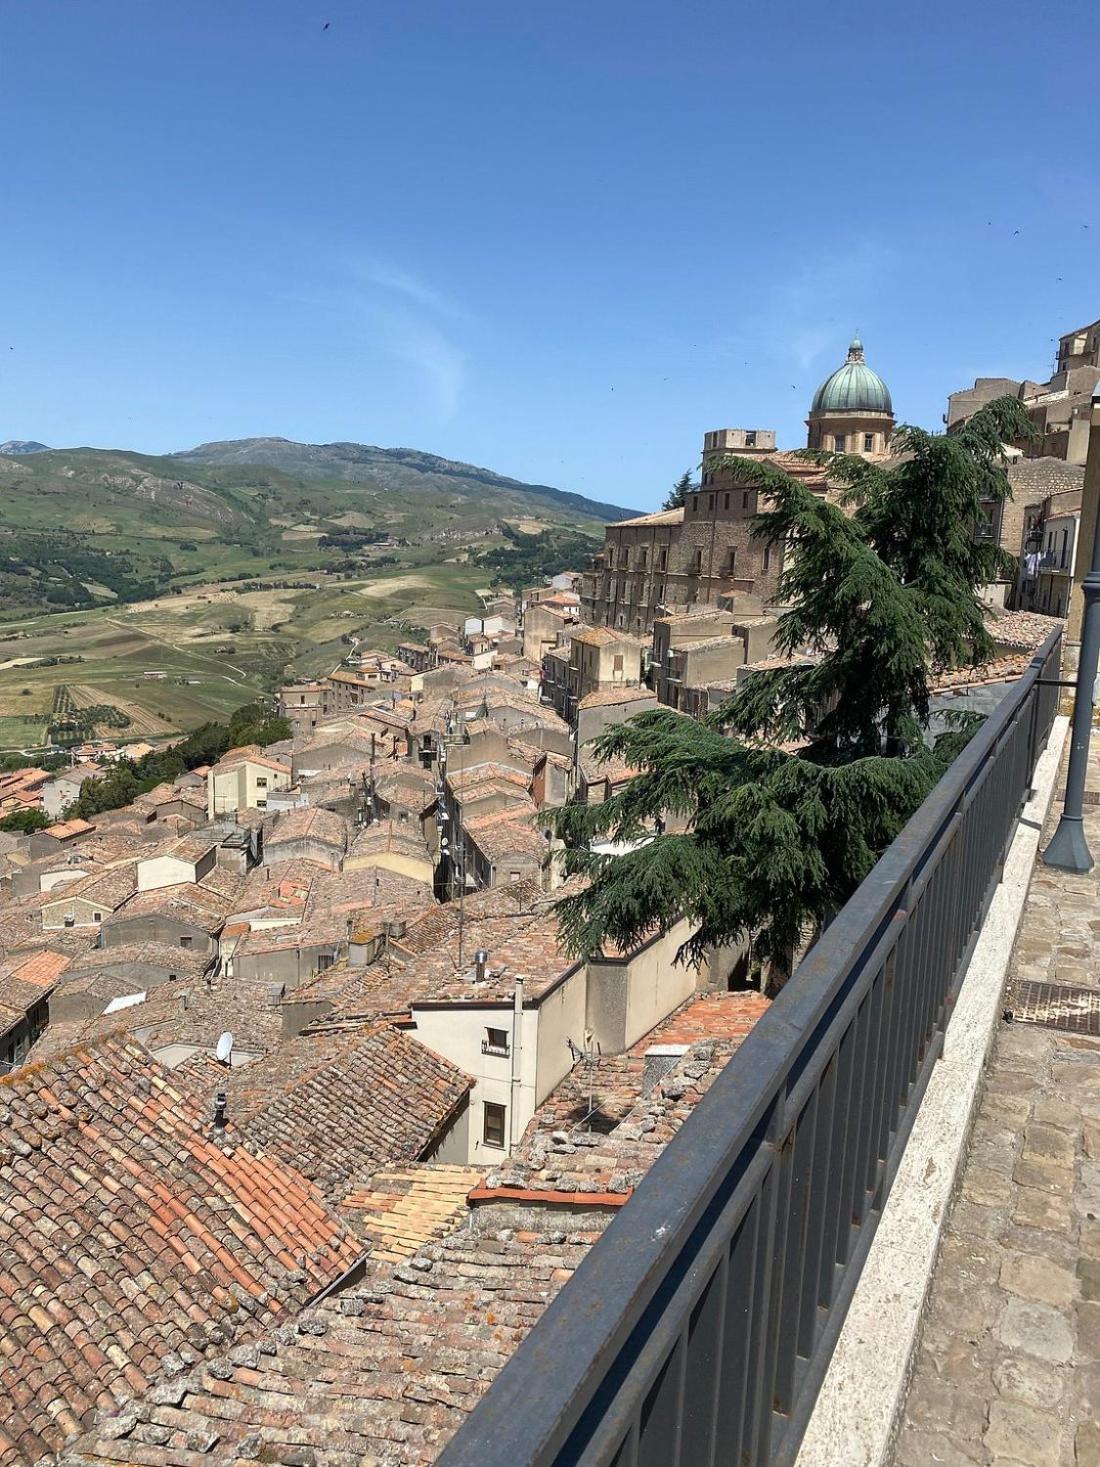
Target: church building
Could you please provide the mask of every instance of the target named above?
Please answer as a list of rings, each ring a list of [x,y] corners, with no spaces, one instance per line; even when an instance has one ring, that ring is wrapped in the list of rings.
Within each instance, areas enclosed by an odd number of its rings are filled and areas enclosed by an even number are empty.
[[[747,596],[765,604],[773,599],[783,564],[782,547],[769,547],[753,536],[754,517],[764,505],[758,491],[735,484],[732,472],[721,465],[730,457],[747,457],[771,463],[823,496],[828,492],[827,471],[788,452],[777,451],[774,430],[726,428],[705,433],[700,487],[688,494],[684,506],[607,526],[604,549],[581,576],[581,603],[584,622],[644,637],[650,635],[655,618],[697,607],[717,607]],[[877,459],[888,457],[895,424],[890,393],[883,381],[865,362],[862,344],[857,337],[850,345],[846,361],[817,387],[807,420],[807,447]]]

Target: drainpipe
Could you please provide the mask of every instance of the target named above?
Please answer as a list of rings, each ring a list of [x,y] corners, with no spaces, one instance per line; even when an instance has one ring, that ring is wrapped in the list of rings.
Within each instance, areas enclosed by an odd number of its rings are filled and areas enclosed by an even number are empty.
[[[523,978],[517,977],[515,984],[512,1035],[509,1125],[509,1155],[518,1143],[522,1132],[517,1130],[517,1119],[522,1080],[522,1033],[523,1011]]]

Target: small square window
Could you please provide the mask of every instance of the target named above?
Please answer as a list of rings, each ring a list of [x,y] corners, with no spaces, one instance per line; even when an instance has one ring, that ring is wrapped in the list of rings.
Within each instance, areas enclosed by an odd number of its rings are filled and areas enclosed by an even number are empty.
[[[181,948],[191,948],[193,944],[193,936],[188,934],[186,935],[180,935],[179,944]]]
[[[256,788],[267,788],[268,784],[267,776],[258,776],[256,779]]]
[[[485,1145],[503,1149],[505,1143],[506,1106],[500,1104],[485,1102],[484,1107],[484,1124],[483,1137]]]
[[[487,1027],[487,1042],[492,1048],[505,1049],[509,1048],[509,1036],[507,1030],[493,1027]]]
[[[745,447],[755,447],[757,443],[757,435],[756,431],[747,431],[745,435]]]
[[[95,910],[92,914],[92,918],[94,922],[101,922],[102,918],[102,913]]]

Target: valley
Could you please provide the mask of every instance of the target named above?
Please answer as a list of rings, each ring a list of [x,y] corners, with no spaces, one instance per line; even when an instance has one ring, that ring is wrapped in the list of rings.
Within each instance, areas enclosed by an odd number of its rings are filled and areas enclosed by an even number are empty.
[[[218,718],[291,675],[328,672],[356,642],[389,650],[447,614],[458,618],[480,608],[479,592],[510,573],[524,583],[533,569],[579,558],[597,546],[604,518],[628,511],[409,450],[380,450],[361,445],[295,445],[283,440],[244,440],[159,459],[128,452],[88,449],[0,453],[0,753],[43,747],[59,696],[67,707],[100,710],[104,719],[93,732],[118,742],[163,738]]]

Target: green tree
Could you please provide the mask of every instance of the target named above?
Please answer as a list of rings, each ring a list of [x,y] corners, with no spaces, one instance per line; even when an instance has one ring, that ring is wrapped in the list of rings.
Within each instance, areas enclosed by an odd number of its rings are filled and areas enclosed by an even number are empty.
[[[695,486],[692,481],[691,470],[686,470],[671,489],[662,505],[663,510],[682,508],[686,505],[686,496],[694,490]]]
[[[42,810],[32,809],[14,811],[0,820],[0,831],[18,834],[28,834],[47,828],[51,823],[51,819]]]
[[[825,926],[934,785],[975,727],[973,720],[932,741],[928,733],[930,683],[942,668],[980,663],[992,650],[976,589],[1003,570],[1003,553],[973,534],[986,505],[1009,495],[1001,444],[1029,436],[1030,425],[1017,400],[1004,397],[982,409],[959,433],[947,437],[905,427],[897,434],[897,457],[885,466],[848,456],[827,456],[831,478],[844,489],[849,515],[765,461],[730,458],[721,465],[738,483],[764,491],[755,534],[788,553],[776,600],[788,608],[779,618],[776,642],[788,665],[758,671],[713,715],[699,722],[663,708],[644,713],[594,740],[596,755],[622,759],[641,773],[607,803],[549,811],[549,822],[566,843],[566,871],[588,877],[589,884],[557,905],[563,939],[578,955],[598,951],[606,941],[626,946],[686,919],[692,928],[683,956],[696,960],[709,946],[749,939],[757,956],[780,982],[803,939]],[[612,857],[592,848],[608,840],[633,847]]]

